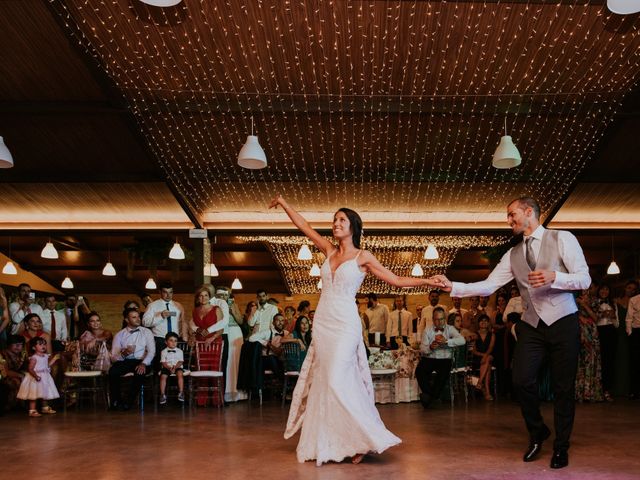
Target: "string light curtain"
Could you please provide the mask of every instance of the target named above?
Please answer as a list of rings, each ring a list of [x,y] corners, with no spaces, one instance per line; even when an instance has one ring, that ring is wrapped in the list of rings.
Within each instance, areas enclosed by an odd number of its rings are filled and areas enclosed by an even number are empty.
[[[302,209],[335,208],[346,204],[359,211],[384,211],[420,214],[450,205],[462,205],[474,214],[484,213],[525,192],[540,199],[543,217],[551,211],[587,164],[624,97],[640,78],[639,17],[623,18],[609,12],[603,2],[576,1],[568,2],[515,2],[373,1],[185,0],[174,8],[158,9],[128,0],[50,1],[73,38],[92,55],[122,91],[164,173],[194,211],[203,214],[229,210],[263,212],[269,196],[282,187],[294,204]],[[261,142],[270,161],[269,169],[247,172],[236,165],[235,158],[250,127],[249,113],[260,126]],[[519,168],[503,171],[491,167],[491,156],[503,132],[505,118],[525,161]]]

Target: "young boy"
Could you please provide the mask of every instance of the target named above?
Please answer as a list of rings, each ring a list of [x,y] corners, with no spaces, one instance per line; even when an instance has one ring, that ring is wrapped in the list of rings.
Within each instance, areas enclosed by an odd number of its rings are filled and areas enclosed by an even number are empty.
[[[160,390],[160,404],[163,405],[167,403],[167,398],[165,392],[168,375],[176,374],[179,390],[178,400],[184,403],[184,396],[183,389],[184,385],[183,372],[184,355],[182,350],[177,347],[178,338],[177,334],[173,332],[168,332],[165,337],[165,341],[167,346],[161,353],[160,360],[161,365]]]

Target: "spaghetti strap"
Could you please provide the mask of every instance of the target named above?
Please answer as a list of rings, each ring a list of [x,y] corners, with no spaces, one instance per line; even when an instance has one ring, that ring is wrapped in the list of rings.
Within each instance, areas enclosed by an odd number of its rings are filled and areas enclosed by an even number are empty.
[[[354,258],[356,261],[360,255],[362,251],[362,249],[360,249],[357,254]]]

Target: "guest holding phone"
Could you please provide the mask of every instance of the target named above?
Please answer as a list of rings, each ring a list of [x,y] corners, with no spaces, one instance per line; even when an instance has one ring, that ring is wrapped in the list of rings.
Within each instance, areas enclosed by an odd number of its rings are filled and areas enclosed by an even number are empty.
[[[26,315],[31,314],[35,314],[42,318],[43,314],[43,309],[36,302],[35,292],[32,292],[30,285],[26,283],[21,283],[18,287],[18,299],[9,305],[9,311],[12,324],[11,333],[16,334],[21,334],[22,330],[23,321]]]

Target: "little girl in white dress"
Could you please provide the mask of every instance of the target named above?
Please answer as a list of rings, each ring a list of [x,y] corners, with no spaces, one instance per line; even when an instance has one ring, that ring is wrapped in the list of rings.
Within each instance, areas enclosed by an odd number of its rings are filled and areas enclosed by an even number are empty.
[[[40,417],[41,415],[36,408],[36,403],[38,399],[42,399],[42,406],[41,411],[45,414],[54,414],[57,412],[48,405],[48,400],[59,398],[59,394],[50,372],[50,366],[54,364],[58,359],[58,355],[51,357],[47,353],[47,344],[45,339],[41,337],[35,337],[30,340],[28,346],[29,352],[33,353],[29,360],[28,374],[24,376],[19,390],[16,397],[23,400],[29,400],[29,417]]]

